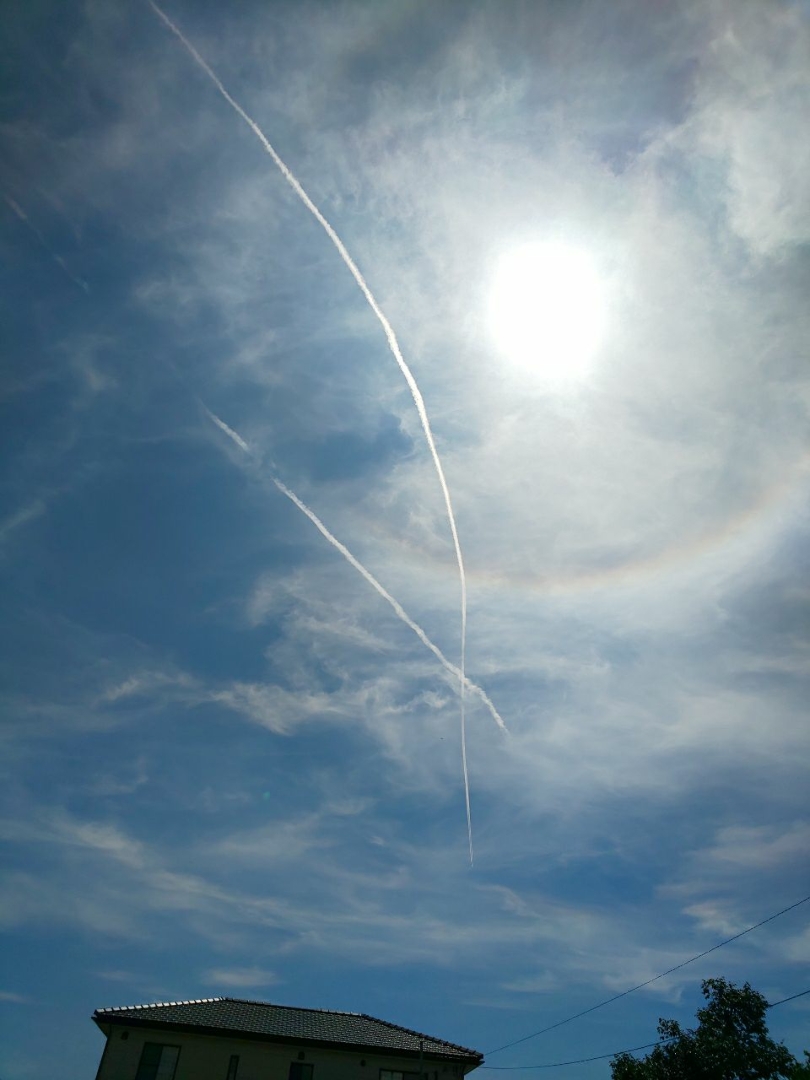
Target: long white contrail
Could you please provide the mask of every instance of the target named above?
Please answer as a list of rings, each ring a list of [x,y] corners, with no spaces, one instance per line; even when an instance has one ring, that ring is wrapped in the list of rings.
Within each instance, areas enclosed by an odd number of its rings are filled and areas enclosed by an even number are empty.
[[[473,860],[472,833],[466,748],[465,685],[466,649],[467,597],[465,569],[449,490],[433,436],[423,398],[416,381],[402,354],[395,332],[339,236],[269,141],[259,126],[230,94],[213,70],[170,18],[153,0],[148,0],[151,7],[213,83],[221,95],[253,132],[301,201],[322,227],[337,250],[383,329],[391,352],[405,378],[416,406],[433,460],[444,498],[458,566],[461,596],[460,712],[461,716],[461,740],[468,836],[471,864]]]
[[[416,635],[419,639],[434,655],[446,670],[459,680],[463,678],[466,689],[477,696],[487,708],[500,729],[506,732],[507,728],[496,707],[484,690],[459,670],[433,642],[424,631],[407,613],[401,605],[334,534],[326,526],[314,512],[290,489],[273,474],[273,483],[315,526],[332,546],[350,563],[391,607],[397,615]],[[204,410],[212,422],[246,454],[253,455],[250,446],[239,434],[204,405]]]

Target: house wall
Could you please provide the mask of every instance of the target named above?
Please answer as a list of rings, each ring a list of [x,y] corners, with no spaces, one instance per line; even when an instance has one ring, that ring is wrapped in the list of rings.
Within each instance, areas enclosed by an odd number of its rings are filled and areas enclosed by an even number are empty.
[[[351,1051],[321,1049],[304,1046],[271,1044],[255,1040],[172,1032],[164,1029],[133,1028],[105,1025],[104,1029],[109,1039],[95,1080],[135,1080],[144,1044],[148,1042],[181,1047],[174,1080],[226,1080],[231,1055],[239,1055],[237,1080],[288,1080],[290,1063],[301,1060],[314,1066],[313,1080],[379,1080],[381,1069],[414,1073],[419,1071],[419,1059]],[[435,1060],[425,1055],[423,1066],[424,1080],[458,1080],[464,1073],[463,1064]]]

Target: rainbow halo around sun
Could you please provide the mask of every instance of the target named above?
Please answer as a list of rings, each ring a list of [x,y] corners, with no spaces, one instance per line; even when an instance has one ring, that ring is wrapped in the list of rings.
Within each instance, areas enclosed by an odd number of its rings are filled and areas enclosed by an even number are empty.
[[[592,256],[584,249],[557,241],[527,243],[513,248],[502,254],[496,265],[488,297],[487,323],[494,346],[504,361],[548,383],[569,384],[581,381],[590,371],[604,333],[606,314],[605,288]]]

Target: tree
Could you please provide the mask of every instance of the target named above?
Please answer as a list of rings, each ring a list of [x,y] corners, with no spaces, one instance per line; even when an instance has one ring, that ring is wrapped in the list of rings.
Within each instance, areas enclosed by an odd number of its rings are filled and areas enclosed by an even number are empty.
[[[698,1027],[685,1030],[675,1021],[660,1019],[657,1030],[663,1042],[642,1059],[637,1059],[626,1053],[619,1055],[611,1061],[612,1080],[807,1080],[809,1066],[798,1062],[784,1045],[770,1038],[765,1020],[768,1001],[747,983],[740,988],[722,978],[703,980],[702,993],[708,1004],[697,1011]]]

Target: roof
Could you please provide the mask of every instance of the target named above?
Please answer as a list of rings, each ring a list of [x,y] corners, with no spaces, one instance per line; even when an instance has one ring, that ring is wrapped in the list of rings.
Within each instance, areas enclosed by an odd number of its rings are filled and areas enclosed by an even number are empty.
[[[100,1026],[104,1024],[157,1027],[211,1034],[228,1034],[277,1042],[326,1045],[333,1048],[374,1050],[379,1053],[418,1057],[420,1050],[427,1056],[479,1065],[484,1056],[479,1052],[378,1019],[365,1014],[292,1007],[228,997],[202,999],[97,1009],[92,1018]]]

